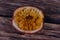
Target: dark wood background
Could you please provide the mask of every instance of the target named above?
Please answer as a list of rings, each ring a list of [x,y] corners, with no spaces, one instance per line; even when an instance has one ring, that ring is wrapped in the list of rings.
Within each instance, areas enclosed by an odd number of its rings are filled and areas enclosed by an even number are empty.
[[[60,0],[0,0],[0,40],[60,40]],[[44,26],[42,30],[33,34],[25,34],[17,31],[12,25],[12,19],[13,13],[16,8],[22,7],[23,6],[31,6],[36,7],[42,10],[44,14],[45,17],[44,22]]]

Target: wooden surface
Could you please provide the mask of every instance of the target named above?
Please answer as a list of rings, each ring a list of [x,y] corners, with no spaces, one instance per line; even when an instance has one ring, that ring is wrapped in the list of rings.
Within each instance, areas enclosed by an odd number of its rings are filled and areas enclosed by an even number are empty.
[[[60,0],[49,0],[51,1],[47,0],[0,0],[0,40],[60,40]],[[18,31],[13,27],[12,22],[12,16],[15,9],[19,7],[23,7],[21,6],[33,6],[38,8],[42,10],[44,14],[45,17],[44,22],[44,26],[42,30],[37,32],[33,34],[25,34]]]

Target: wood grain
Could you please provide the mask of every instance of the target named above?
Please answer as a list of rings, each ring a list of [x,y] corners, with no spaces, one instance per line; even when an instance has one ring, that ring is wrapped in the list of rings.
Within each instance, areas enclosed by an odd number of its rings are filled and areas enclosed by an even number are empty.
[[[0,0],[0,40],[60,40],[60,0],[16,0],[18,1],[14,0]],[[30,6],[37,7],[39,9],[43,11],[45,17],[44,20],[44,25],[42,29],[42,30],[32,34],[28,34],[22,33],[18,31],[13,27],[12,22],[12,18],[14,10],[20,7],[22,7],[23,6]]]

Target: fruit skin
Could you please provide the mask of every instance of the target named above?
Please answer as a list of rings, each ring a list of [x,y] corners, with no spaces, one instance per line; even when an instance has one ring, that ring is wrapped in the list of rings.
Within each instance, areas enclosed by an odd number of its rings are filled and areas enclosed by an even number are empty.
[[[19,31],[27,33],[34,33],[42,29],[43,25],[43,21],[44,17],[42,13],[42,15],[40,14],[42,18],[42,20],[41,27],[37,30],[32,31],[28,31],[20,30],[14,22],[14,16],[17,11],[21,9],[19,8],[17,9],[16,10],[14,13],[12,22],[14,27]],[[30,7],[30,8],[34,8],[36,7]],[[20,8],[25,8],[26,7],[22,7]],[[42,12],[41,9],[40,11]],[[38,8],[36,8],[36,9],[37,9]],[[28,8],[29,8],[29,7],[28,7]]]

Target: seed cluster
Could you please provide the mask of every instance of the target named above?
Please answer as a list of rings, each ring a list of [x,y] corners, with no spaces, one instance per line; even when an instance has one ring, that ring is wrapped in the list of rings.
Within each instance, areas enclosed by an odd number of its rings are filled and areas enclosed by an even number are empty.
[[[39,28],[40,28],[41,22],[44,20],[42,20],[40,15],[38,11],[36,9],[30,8],[25,8],[21,9],[16,12],[14,16],[14,20],[18,27],[22,30],[30,31],[35,30]]]

